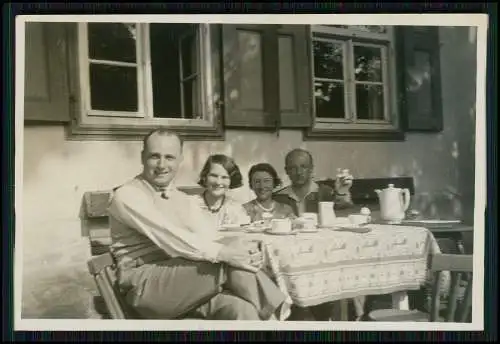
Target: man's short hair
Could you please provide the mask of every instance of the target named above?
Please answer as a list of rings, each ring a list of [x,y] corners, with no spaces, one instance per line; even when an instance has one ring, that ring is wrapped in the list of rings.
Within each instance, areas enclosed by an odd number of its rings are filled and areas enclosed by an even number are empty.
[[[145,150],[147,143],[149,139],[153,134],[157,134],[163,136],[174,136],[178,138],[181,146],[181,150],[183,147],[184,141],[182,137],[176,132],[168,128],[164,128],[160,127],[152,130],[144,136],[143,141],[143,150]]]
[[[301,148],[297,148],[292,150],[288,153],[287,154],[285,158],[285,166],[286,166],[288,161],[291,159],[292,155],[300,153],[305,154],[309,157],[310,163],[312,166],[313,164],[313,158],[310,152],[307,150]]]

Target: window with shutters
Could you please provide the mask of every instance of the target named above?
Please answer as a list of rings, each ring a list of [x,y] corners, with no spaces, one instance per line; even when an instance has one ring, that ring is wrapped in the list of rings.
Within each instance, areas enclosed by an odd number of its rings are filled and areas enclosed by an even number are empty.
[[[401,139],[401,133],[397,95],[395,37],[393,27],[380,26],[311,25],[310,30],[310,39],[313,112],[313,124],[307,133],[309,137],[324,138],[352,138]]]
[[[305,139],[322,140],[351,139],[363,141],[404,139],[404,131],[442,131],[439,42],[438,27],[409,27],[324,25],[279,25],[132,23],[30,23],[26,27],[26,86],[25,116],[26,120],[71,121],[71,132],[75,135],[100,139],[139,138],[150,129],[160,126],[173,128],[189,139],[223,139],[225,129],[271,130],[278,133],[281,128],[303,129]]]
[[[411,26],[394,27],[382,26],[312,25],[310,31],[311,70],[313,101],[313,123],[306,133],[306,137],[317,139],[392,140],[404,140],[404,132],[415,131],[440,131],[443,127],[441,101],[439,27]]]
[[[119,136],[141,135],[148,130],[160,126],[170,127],[177,130],[187,137],[204,139],[221,137],[220,122],[218,104],[220,95],[218,77],[218,51],[217,27],[206,24],[134,23],[77,23],[78,47],[78,65],[80,85],[80,114],[74,119],[73,134],[112,134]]]

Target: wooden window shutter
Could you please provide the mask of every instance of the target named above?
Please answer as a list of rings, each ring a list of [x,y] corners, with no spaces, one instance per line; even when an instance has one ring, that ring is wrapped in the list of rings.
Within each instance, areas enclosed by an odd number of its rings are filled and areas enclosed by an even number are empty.
[[[401,109],[403,127],[407,131],[423,131],[438,132],[443,129],[442,98],[440,67],[440,54],[439,27],[421,26],[399,28],[397,36],[398,53],[399,59],[398,63],[401,89],[399,97]]]
[[[287,56],[281,56],[281,54],[288,54],[288,51],[281,48],[279,61],[281,70],[287,75],[284,76],[280,75],[281,84],[281,91],[293,94],[286,94],[293,103],[288,109],[283,109],[280,105],[281,121],[281,127],[286,128],[295,128],[299,127],[306,128],[310,126],[312,122],[312,76],[310,54],[311,49],[309,35],[309,27],[306,25],[282,25],[278,31],[279,39],[289,39],[291,56],[288,56],[291,63],[288,64],[284,61]],[[283,70],[284,66],[290,66],[290,70]],[[292,75],[291,79],[288,74]],[[285,84],[290,82],[290,85]]]
[[[33,22],[26,23],[25,40],[25,103],[24,116],[25,120],[64,122],[70,122],[70,101],[68,61],[68,44],[66,27],[64,23],[44,23]]]
[[[278,49],[276,32],[276,25],[233,25],[222,25],[223,62],[224,100],[224,123],[226,127],[257,128],[275,128],[279,119],[279,92]]]

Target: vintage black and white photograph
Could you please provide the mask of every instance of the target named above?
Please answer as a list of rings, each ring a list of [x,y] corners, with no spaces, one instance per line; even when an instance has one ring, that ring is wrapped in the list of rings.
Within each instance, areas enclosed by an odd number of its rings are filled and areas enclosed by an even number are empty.
[[[16,235],[15,257],[16,329],[102,329],[123,330],[154,329],[195,328],[265,329],[370,329],[427,330],[432,329],[483,330],[483,286],[485,185],[485,95],[487,15],[432,15],[205,15],[201,16],[135,15],[83,15],[23,16],[16,18]]]

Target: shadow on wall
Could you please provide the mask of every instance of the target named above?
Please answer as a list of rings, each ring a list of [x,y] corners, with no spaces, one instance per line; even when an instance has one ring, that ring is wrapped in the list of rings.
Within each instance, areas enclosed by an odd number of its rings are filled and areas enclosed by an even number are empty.
[[[458,187],[456,191],[462,202],[464,212],[463,216],[466,221],[471,222],[474,216],[475,164],[475,150],[476,104],[477,92],[476,88],[477,74],[477,61],[476,57],[477,47],[477,29],[469,27],[454,27],[441,29],[444,42],[443,49],[446,49],[446,54],[453,57],[454,63],[447,61],[442,61],[443,66],[442,71],[446,73],[442,76],[446,85],[443,89],[448,91],[443,96],[443,111],[452,115],[445,118],[445,126],[455,128],[448,133],[452,144],[451,152],[456,162],[457,180]],[[457,45],[461,49],[454,49]]]
[[[428,216],[435,218],[454,217],[471,223],[474,215],[475,160],[476,92],[477,61],[476,57],[477,47],[475,27],[442,27],[440,31],[441,49],[441,64],[444,131],[438,134],[417,133],[408,135],[408,140],[418,136],[419,150],[412,151],[411,157],[412,161],[405,164],[392,166],[391,169],[396,175],[409,174],[415,177],[416,190],[422,194],[414,200]],[[428,174],[433,168],[437,178],[428,179]],[[400,156],[406,153],[400,152]],[[437,172],[435,166],[439,166]]]
[[[435,219],[450,220],[461,219],[463,214],[462,203],[459,196],[448,191],[431,193],[427,192],[422,193],[418,193],[413,196],[410,204],[410,208],[419,212],[424,219]]]

